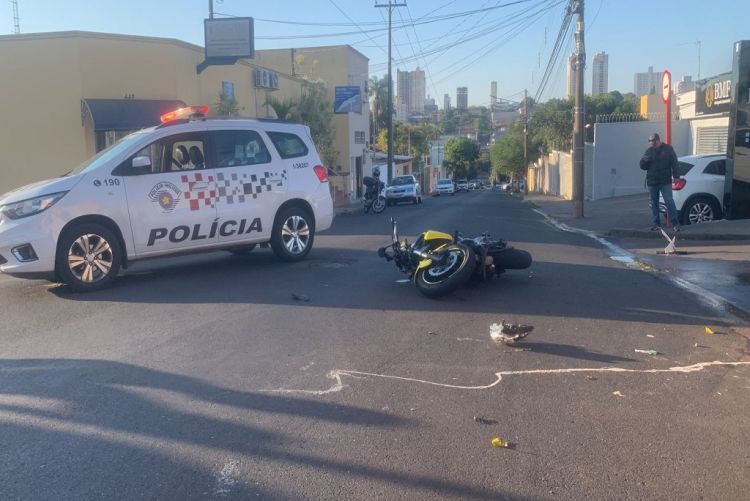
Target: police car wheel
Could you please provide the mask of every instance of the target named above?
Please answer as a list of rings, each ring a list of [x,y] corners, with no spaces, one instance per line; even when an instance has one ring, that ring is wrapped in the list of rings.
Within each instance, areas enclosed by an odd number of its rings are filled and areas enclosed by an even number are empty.
[[[238,248],[228,249],[231,254],[243,256],[249,254],[256,246],[256,244],[249,244],[249,245]]]
[[[121,251],[119,242],[114,232],[104,226],[93,223],[87,223],[74,226],[61,235],[56,262],[56,271],[61,280],[76,291],[92,291],[106,287],[116,278],[119,272],[121,261]]]
[[[274,253],[279,259],[286,261],[295,261],[303,259],[309,252],[312,247],[314,238],[314,227],[311,221],[311,217],[305,210],[295,207],[289,207],[278,214],[274,223],[271,239],[271,246]]]

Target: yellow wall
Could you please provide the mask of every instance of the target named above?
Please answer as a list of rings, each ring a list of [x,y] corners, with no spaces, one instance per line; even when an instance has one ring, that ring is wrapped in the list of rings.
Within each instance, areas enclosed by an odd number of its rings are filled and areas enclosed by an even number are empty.
[[[52,44],[45,40],[30,40],[22,44],[10,43],[0,38],[0,99],[0,107],[4,115],[0,123],[0,193],[21,185],[44,178],[62,175],[87,157],[80,108],[81,82],[75,39],[61,39]]]
[[[0,124],[0,194],[18,186],[60,175],[86,160],[95,153],[95,134],[91,118],[81,114],[81,99],[120,99],[132,94],[135,99],[181,100],[189,104],[207,104],[215,109],[224,80],[233,82],[240,116],[275,117],[273,110],[263,106],[268,94],[278,99],[300,97],[303,77],[326,80],[331,103],[336,85],[348,85],[347,65],[350,61],[352,49],[345,46],[297,49],[293,64],[292,49],[257,51],[255,60],[243,60],[232,66],[209,66],[199,76],[195,68],[205,57],[201,47],[170,39],[78,32],[0,36],[0,105],[5,117]],[[334,115],[333,121],[336,128],[336,148],[340,153],[338,162],[346,173],[350,169],[349,157],[362,154],[350,151],[351,125],[348,115]],[[278,71],[280,90],[271,92],[254,87],[253,70],[256,66]]]

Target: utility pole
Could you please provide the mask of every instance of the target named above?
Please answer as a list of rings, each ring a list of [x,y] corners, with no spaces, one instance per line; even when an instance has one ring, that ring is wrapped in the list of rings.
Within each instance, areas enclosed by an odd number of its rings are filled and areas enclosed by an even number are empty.
[[[13,33],[16,34],[20,34],[20,20],[18,10],[18,0],[12,0],[13,11],[14,29]]]
[[[573,217],[579,218],[584,216],[584,86],[585,49],[584,38],[584,0],[571,0],[569,7],[570,14],[577,14],[575,37],[576,45],[575,103],[574,138],[572,183]]]
[[[527,93],[527,89],[524,89],[524,98],[523,111],[524,127],[523,131],[524,149],[524,170],[527,175],[528,173],[528,156],[527,149],[528,127],[528,108]],[[528,188],[528,180],[527,178],[524,184],[524,191],[527,192]]]
[[[214,13],[213,4],[213,0],[208,0],[209,8],[209,19],[214,19]]]
[[[388,8],[388,102],[387,125],[388,129],[387,172],[387,180],[389,184],[392,179],[393,157],[393,91],[391,45],[392,47],[391,39],[392,11],[393,7],[406,6],[406,3],[397,4],[389,0],[387,4],[375,4],[375,8]]]

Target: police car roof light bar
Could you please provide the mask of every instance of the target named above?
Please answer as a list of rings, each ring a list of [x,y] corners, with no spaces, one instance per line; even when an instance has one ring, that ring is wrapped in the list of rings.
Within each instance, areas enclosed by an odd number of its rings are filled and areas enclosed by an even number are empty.
[[[163,123],[171,122],[175,120],[195,118],[203,118],[209,113],[209,106],[204,105],[202,106],[194,106],[184,107],[164,114],[160,116],[160,121]]]

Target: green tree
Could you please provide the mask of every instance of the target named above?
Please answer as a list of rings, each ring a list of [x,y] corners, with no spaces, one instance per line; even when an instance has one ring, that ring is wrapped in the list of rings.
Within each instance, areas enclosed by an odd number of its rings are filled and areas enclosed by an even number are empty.
[[[429,149],[428,137],[432,131],[428,125],[421,125],[417,126],[398,122],[394,122],[394,154],[403,155],[409,155],[415,158],[419,158],[428,153]],[[387,151],[388,143],[388,138],[387,129],[381,130],[376,139],[378,145],[383,151]]]
[[[493,145],[490,151],[490,156],[492,168],[492,175],[493,179],[500,179],[504,176],[512,178],[525,177],[528,164],[538,159],[540,150],[538,142],[531,136],[529,136],[527,146],[527,156],[525,162],[524,155],[523,124],[517,123],[510,126],[506,135]]]
[[[541,145],[545,151],[560,150],[568,150],[572,147],[573,125],[573,104],[572,100],[553,99],[543,104],[534,106],[529,123],[529,134],[533,141]]]
[[[324,83],[320,82],[305,81],[303,84],[302,93],[292,118],[310,127],[311,135],[324,162],[329,166],[335,165],[339,154],[335,149],[335,128],[333,124],[333,104],[327,93]]]
[[[379,133],[387,127],[387,111],[388,81],[387,77],[380,78],[373,76],[369,79],[368,88],[371,109],[370,120],[370,127],[371,137],[378,137]]]
[[[282,120],[288,120],[293,118],[296,112],[296,108],[298,104],[297,100],[290,98],[285,98],[281,100],[269,95],[264,104],[270,106],[275,112],[277,119]]]
[[[215,104],[215,108],[216,115],[221,116],[237,116],[239,113],[239,106],[237,101],[234,96],[229,96],[222,91],[219,94],[219,101]]]
[[[476,177],[476,172],[474,164],[478,160],[480,151],[479,144],[474,140],[467,138],[452,138],[445,144],[443,165],[452,176],[459,179],[466,178],[473,172]]]

